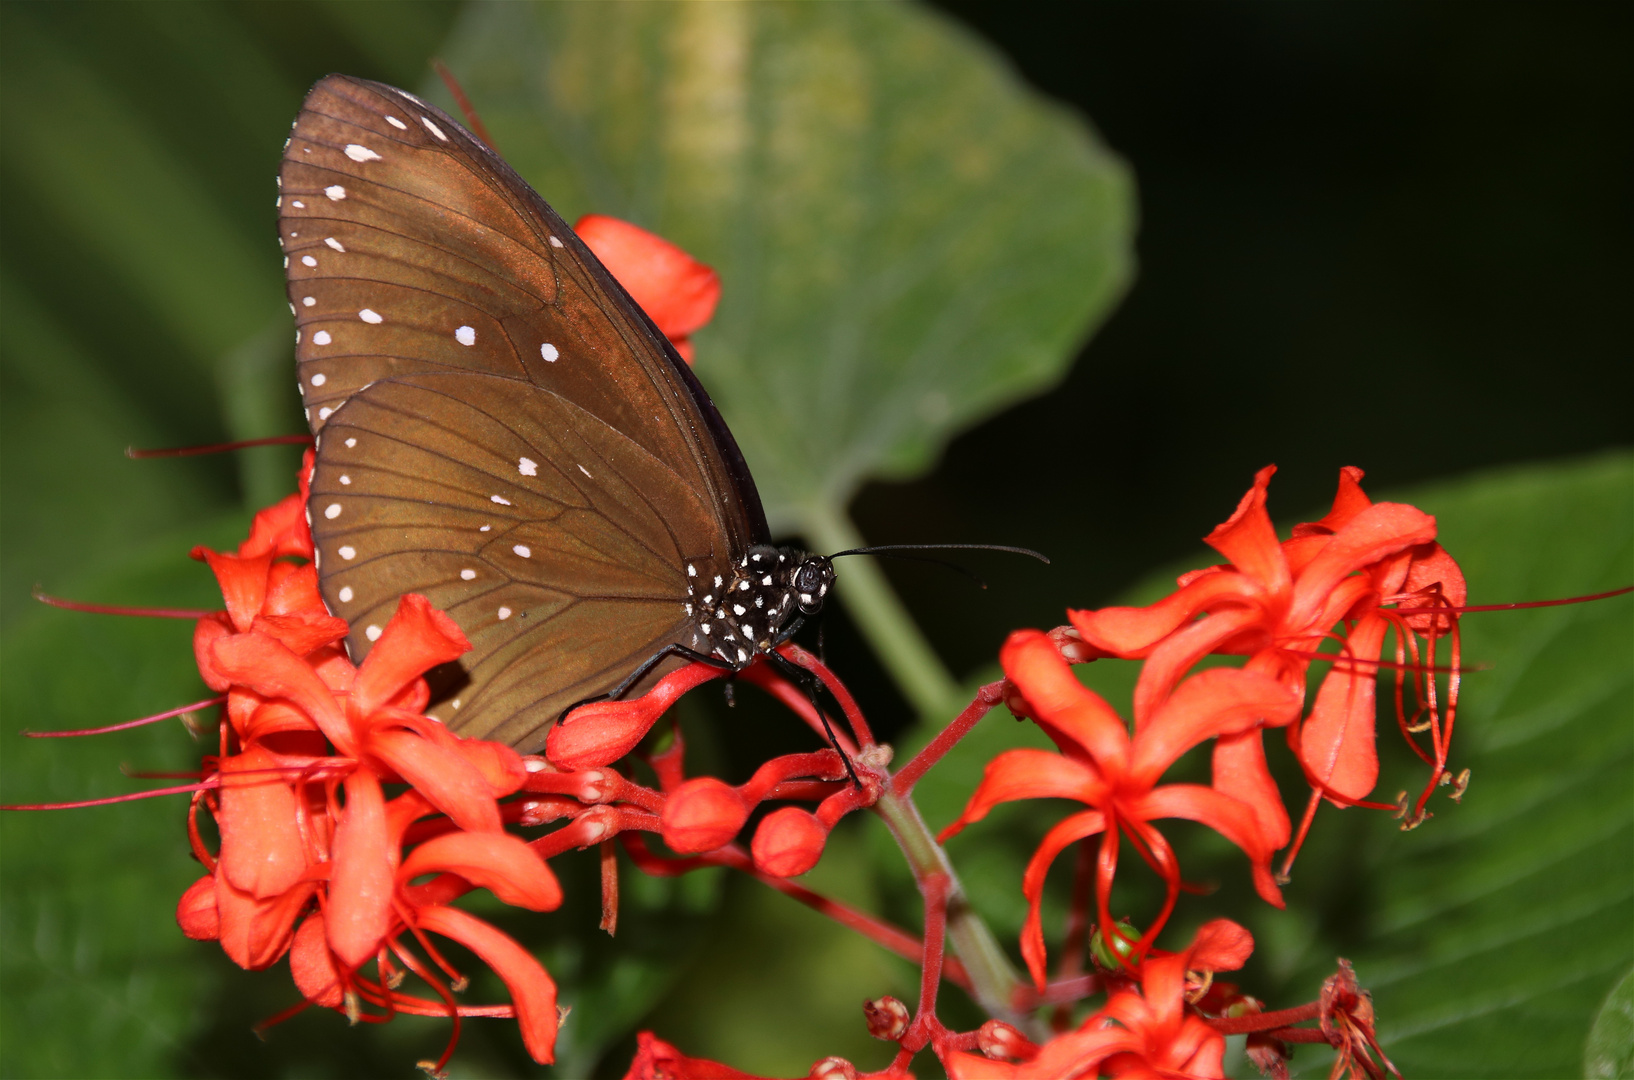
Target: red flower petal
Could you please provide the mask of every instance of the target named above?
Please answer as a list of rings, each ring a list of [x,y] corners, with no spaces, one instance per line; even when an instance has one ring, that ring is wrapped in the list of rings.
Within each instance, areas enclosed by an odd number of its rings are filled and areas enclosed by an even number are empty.
[[[255,631],[220,639],[212,644],[211,653],[215,669],[230,679],[264,697],[286,699],[310,716],[340,753],[349,756],[355,752],[355,742],[349,725],[332,693],[311,667],[272,638]]]
[[[556,878],[546,863],[524,840],[506,833],[453,832],[425,841],[408,854],[397,874],[398,881],[406,883],[423,874],[441,872],[454,873],[475,886],[488,889],[504,903],[537,911],[550,911],[560,906],[563,896]]]
[[[195,940],[217,940],[220,935],[220,921],[215,892],[215,876],[205,875],[193,883],[180,898],[177,908],[177,922],[186,936]]]
[[[1371,614],[1360,620],[1348,636],[1345,654],[1352,662],[1338,661],[1320,686],[1310,715],[1300,734],[1300,755],[1310,776],[1335,792],[1351,799],[1364,799],[1377,782],[1378,768],[1375,733],[1375,704],[1378,661],[1388,623],[1382,615]]]
[[[1188,784],[1172,784],[1158,787],[1139,799],[1129,808],[1131,815],[1145,821],[1161,818],[1178,818],[1199,822],[1215,830],[1243,850],[1250,857],[1256,890],[1263,899],[1280,909],[1285,905],[1268,864],[1272,850],[1260,828],[1252,807],[1204,786]]]
[[[490,795],[494,798],[502,798],[519,790],[525,785],[529,774],[520,754],[502,743],[472,738],[455,738],[455,747],[481,774],[489,786]]]
[[[1252,730],[1236,735],[1223,735],[1216,740],[1212,758],[1212,788],[1251,807],[1266,843],[1274,850],[1286,846],[1291,834],[1291,823],[1276,784],[1269,771],[1264,752],[1262,731]]]
[[[638,1036],[637,1052],[623,1080],[765,1080],[717,1062],[687,1057],[676,1048],[653,1035],[650,1031],[641,1031]]]
[[[306,850],[297,819],[298,806],[290,775],[277,757],[254,744],[243,753],[221,759],[219,803],[215,816],[221,833],[220,869],[234,887],[260,899],[277,895],[292,887],[307,870]]]
[[[253,628],[277,640],[297,656],[304,656],[321,647],[340,641],[348,634],[349,628],[344,620],[326,615],[327,614],[259,615],[253,622]]]
[[[297,556],[309,559],[313,557],[313,547],[309,528],[306,518],[306,494],[302,492],[288,496],[272,506],[259,511],[254,517],[249,537],[239,547],[237,553],[242,559],[263,556]]]
[[[1086,642],[1104,652],[1123,658],[1142,658],[1167,636],[1184,625],[1200,612],[1233,602],[1259,602],[1266,594],[1252,578],[1228,569],[1211,568],[1181,585],[1178,591],[1147,607],[1111,607],[1093,610],[1068,610],[1069,619]]]
[[[354,704],[365,715],[384,704],[433,666],[456,659],[472,647],[452,618],[433,607],[423,595],[410,593],[403,596],[396,611],[358,671],[352,694]]]
[[[990,761],[985,768],[982,781],[971,795],[961,816],[938,835],[939,842],[944,842],[968,825],[984,818],[994,806],[1004,802],[1032,798],[1067,798],[1089,803],[1098,803],[1107,796],[1107,784],[1089,765],[1057,754],[1035,749],[1017,749],[1003,752]]]
[[[228,615],[235,629],[242,633],[249,630],[254,619],[261,611],[266,595],[268,573],[272,560],[271,554],[248,558],[214,552],[201,546],[192,550],[191,557],[207,562],[217,579],[222,592]]]
[[[593,214],[582,217],[573,229],[667,338],[678,339],[695,332],[709,321],[720,298],[721,284],[714,270],[698,262],[679,247],[635,225],[610,216]]]
[[[555,985],[543,967],[513,939],[492,926],[458,909],[442,906],[432,906],[417,912],[416,921],[420,928],[460,942],[476,954],[501,977],[510,991],[525,1047],[535,1061],[544,1065],[552,1062],[558,1023]]]
[[[1235,567],[1250,578],[1269,596],[1285,596],[1291,582],[1291,576],[1274,528],[1265,509],[1267,487],[1277,468],[1273,464],[1257,472],[1253,487],[1244,495],[1232,517],[1211,532],[1204,540],[1228,558]]]
[[[463,828],[478,831],[500,832],[502,822],[489,781],[469,759],[443,742],[400,729],[384,730],[376,728],[365,738],[364,752],[383,763]]]
[[[1046,952],[1041,923],[1041,904],[1043,888],[1050,866],[1064,848],[1084,838],[1105,831],[1107,817],[1097,809],[1073,814],[1050,829],[1028,863],[1023,877],[1023,893],[1030,905],[1021,930],[1020,949],[1037,988],[1042,990],[1046,982]]]
[[[1250,931],[1231,920],[1222,918],[1209,921],[1198,930],[1184,956],[1184,967],[1194,970],[1204,970],[1216,972],[1239,970],[1253,953],[1254,941]]]
[[[318,885],[313,881],[306,881],[278,896],[257,898],[232,886],[218,865],[215,880],[220,942],[223,950],[234,962],[249,970],[258,970],[273,964],[289,946],[294,921]]]
[[[1456,561],[1437,543],[1412,548],[1412,559],[1405,582],[1401,588],[1401,593],[1430,595],[1428,589],[1439,584],[1441,598],[1449,607],[1463,607],[1467,598],[1467,586],[1461,570]],[[1451,617],[1428,614],[1404,616],[1409,627],[1423,634],[1449,632]],[[1435,606],[1429,603],[1414,603],[1404,602],[1403,607],[1422,607]]]
[[[333,868],[325,919],[327,940],[335,955],[349,971],[375,955],[389,930],[397,849],[390,839],[382,789],[371,771],[360,767],[345,780],[346,801],[333,839]]]
[[[1359,484],[1365,475],[1362,469],[1354,466],[1345,466],[1340,469],[1337,491],[1330,512],[1318,522],[1294,525],[1291,536],[1298,538],[1320,535],[1329,535],[1341,529],[1372,503]]]
[[[1354,572],[1411,546],[1433,540],[1436,534],[1435,518],[1406,504],[1380,503],[1369,507],[1350,520],[1309,563],[1297,581],[1286,621],[1287,625],[1301,627],[1310,625],[1341,580]]]
[[[1019,688],[1037,718],[1056,728],[1088,751],[1103,770],[1120,769],[1127,760],[1129,740],[1125,724],[1104,700],[1080,684],[1047,635],[1034,629],[1013,632],[1001,650],[1000,660],[1007,677]]]
[[[343,997],[339,973],[336,968],[326,940],[323,915],[315,912],[306,918],[294,935],[290,956],[291,973],[297,988],[308,1001],[324,1007],[338,1008],[342,1005]]]
[[[202,680],[214,691],[225,692],[232,686],[232,678],[217,669],[212,647],[216,642],[235,633],[226,613],[208,615],[198,620],[194,627],[193,646],[195,658]]]
[[[1275,726],[1289,723],[1298,716],[1303,702],[1299,694],[1276,680],[1255,671],[1219,668],[1201,671],[1182,682],[1133,739],[1129,776],[1135,783],[1148,786],[1155,784],[1165,770],[1186,751],[1213,736],[1236,734],[1266,724]]]

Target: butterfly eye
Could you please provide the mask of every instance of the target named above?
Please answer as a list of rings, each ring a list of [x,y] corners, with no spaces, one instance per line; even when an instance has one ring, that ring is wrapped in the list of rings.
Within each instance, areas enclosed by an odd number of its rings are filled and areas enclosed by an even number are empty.
[[[794,589],[802,612],[808,615],[814,614],[821,610],[826,593],[834,578],[832,562],[827,558],[814,557],[806,560],[798,567],[794,579]]]

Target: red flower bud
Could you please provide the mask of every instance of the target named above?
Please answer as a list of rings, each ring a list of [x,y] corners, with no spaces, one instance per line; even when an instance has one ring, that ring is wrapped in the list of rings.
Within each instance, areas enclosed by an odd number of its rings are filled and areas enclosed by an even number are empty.
[[[206,875],[198,880],[184,892],[177,906],[177,921],[186,936],[195,940],[215,940],[219,938],[220,924],[215,892],[215,879],[213,875]]]
[[[767,874],[785,878],[804,874],[814,867],[821,857],[826,840],[827,830],[813,814],[795,807],[785,807],[771,814],[761,822],[752,841],[751,850],[756,867]]]
[[[1008,1061],[1029,1061],[1037,1056],[1039,1048],[1017,1028],[1001,1020],[989,1020],[982,1025],[977,1034],[977,1044],[982,1053],[990,1059]]]
[[[809,1080],[857,1080],[859,1074],[854,1064],[840,1056],[828,1056],[814,1063],[808,1073]]]
[[[721,677],[722,671],[707,664],[693,663],[666,676],[649,692],[636,699],[591,702],[576,709],[562,722],[555,725],[547,736],[546,755],[551,763],[566,771],[609,765],[633,750],[667,708],[681,695],[708,680]]]
[[[669,846],[678,853],[689,854],[714,850],[732,841],[747,819],[750,809],[736,789],[713,777],[698,777],[681,785],[668,795],[660,819],[662,834]]]
[[[863,1007],[869,1035],[877,1039],[894,1042],[900,1040],[907,1031],[911,1018],[909,1009],[901,1000],[888,995],[874,1000],[865,1001]]]

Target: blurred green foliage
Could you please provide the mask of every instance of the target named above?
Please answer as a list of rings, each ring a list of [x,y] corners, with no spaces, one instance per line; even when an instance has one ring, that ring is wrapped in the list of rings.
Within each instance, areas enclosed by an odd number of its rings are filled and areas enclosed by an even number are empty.
[[[170,725],[95,741],[22,742],[18,730],[102,724],[200,698],[184,624],[94,618],[33,607],[29,587],[116,603],[213,604],[211,581],[184,553],[193,543],[228,546],[254,507],[287,490],[296,455],[269,449],[221,459],[129,463],[119,450],[298,430],[270,204],[279,146],[307,85],[332,69],[423,89],[427,56],[445,54],[475,92],[502,146],[566,213],[605,209],[659,227],[726,270],[726,301],[699,363],[788,523],[801,499],[847,500],[866,476],[925,468],[954,429],[1059,376],[1088,318],[1105,312],[1126,278],[1127,178],[1070,113],[1025,92],[982,45],[920,8],[570,5],[468,9],[442,3],[0,4],[0,383],[0,788],[7,802],[94,797],[137,787],[119,769],[186,769],[201,751]],[[1630,960],[1628,600],[1600,607],[1472,618],[1467,655],[1492,669],[1469,677],[1454,762],[1476,772],[1468,798],[1405,837],[1381,816],[1324,811],[1281,915],[1255,905],[1239,858],[1204,834],[1175,830],[1189,877],[1221,883],[1214,897],[1186,900],[1175,935],[1216,911],[1239,912],[1261,943],[1243,984],[1277,1005],[1305,999],[1341,953],[1376,990],[1387,1044],[1410,1075],[1536,1075],[1577,1069],[1591,1017]],[[286,972],[246,973],[173,929],[173,902],[192,877],[177,801],[0,818],[0,1076],[397,1075],[440,1050],[447,1025],[413,1018],[350,1030],[333,1014],[305,1013],[257,1043],[248,1027],[295,1000]],[[1190,446],[1201,475],[1252,456],[1352,443],[1326,420],[1287,428],[1288,402],[1204,348],[1149,363],[1123,341],[1100,367],[1093,349],[1053,413],[1011,413],[959,445],[950,464],[919,488],[871,487],[860,502],[870,539],[988,539],[1040,543],[1029,520],[1045,514],[1058,541],[1101,531],[1068,555],[1065,581],[1000,569],[987,608],[914,583],[940,644],[990,659],[1001,628],[1108,597],[1093,588],[1130,581],[1223,515],[1249,477],[1171,497],[1159,513],[1117,493],[1118,462]],[[828,1052],[878,1066],[887,1050],[862,1038],[857,1002],[882,991],[911,996],[912,970],[742,878],[629,883],[618,940],[596,933],[592,859],[557,860],[575,906],[545,918],[484,910],[540,952],[575,1006],[557,1076],[622,1071],[635,1024],[744,1067],[795,1075]],[[1633,480],[1627,456],[1433,487],[1410,496],[1440,517],[1481,601],[1571,594],[1627,581]],[[662,116],[727,105],[698,43],[742,48],[746,144],[826,157],[806,188],[773,157],[714,172]],[[1020,920],[1019,865],[1052,817],[1010,807],[953,847],[976,904],[1011,941]],[[914,927],[918,904],[876,821],[849,821],[809,883]],[[731,717],[706,700],[685,703],[691,761],[730,774],[791,735],[783,716],[750,699]],[[994,715],[921,790],[933,828],[952,817],[986,755],[1035,733]],[[534,1075],[509,1024],[468,1023],[455,1076]],[[905,720],[842,617],[833,619],[830,649],[887,733]],[[1539,374],[1505,401],[1574,399],[1592,419],[1614,395],[1533,352]],[[1153,225],[1178,236],[1145,257],[1159,280],[1189,243],[1182,212]],[[1502,422],[1486,443],[1467,427],[1463,465],[1513,458]],[[1212,306],[1188,295],[1146,329],[1210,325]],[[525,80],[511,50],[533,49],[541,32],[560,62]],[[1117,704],[1132,666],[1096,665],[1087,677]],[[1532,417],[1527,453],[1582,448]],[[806,263],[771,258],[814,228],[829,244]],[[1332,477],[1294,477],[1278,505],[1298,510]],[[1225,185],[1243,214],[1267,200],[1262,185]],[[1118,896],[1135,913],[1151,891],[1132,873]],[[1163,198],[1177,175],[1134,155]],[[1382,424],[1449,426],[1412,406]],[[1415,340],[1411,360],[1434,384],[1435,350]],[[1115,570],[1073,568],[1111,542]],[[1264,40],[1298,37],[1259,7]],[[1344,352],[1343,384],[1379,357]],[[1420,775],[1400,753],[1386,762],[1405,788]],[[1036,192],[1063,180],[1079,197],[1054,204]],[[1284,333],[1264,319],[1249,325],[1252,344]],[[936,226],[951,209],[969,228],[951,237]],[[1263,248],[1241,221],[1238,254]],[[1164,385],[1123,392],[1144,371]],[[953,992],[948,1016],[977,1019]],[[761,201],[775,180],[789,202]],[[1301,1074],[1326,1071],[1302,1050]]]

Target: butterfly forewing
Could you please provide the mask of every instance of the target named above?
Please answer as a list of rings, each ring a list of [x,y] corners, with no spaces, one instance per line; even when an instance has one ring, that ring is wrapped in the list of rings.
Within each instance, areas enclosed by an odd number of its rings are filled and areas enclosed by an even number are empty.
[[[461,684],[434,710],[458,730],[534,749],[551,719],[573,702],[604,693],[665,645],[689,640],[688,563],[707,579],[767,533],[751,480],[715,409],[662,338],[553,211],[503,163],[445,114],[391,87],[332,75],[313,88],[295,125],[280,174],[280,239],[286,255],[303,403],[320,447],[309,507],[326,603],[353,624],[349,647],[360,662],[404,592],[421,592],[452,615],[473,642]]]

